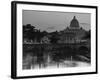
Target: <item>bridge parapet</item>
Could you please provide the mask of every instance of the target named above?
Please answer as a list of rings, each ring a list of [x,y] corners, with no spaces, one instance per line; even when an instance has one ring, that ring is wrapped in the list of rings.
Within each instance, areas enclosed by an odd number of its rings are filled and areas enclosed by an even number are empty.
[[[78,49],[83,46],[89,49],[90,49],[90,45],[86,43],[76,43],[78,44],[74,43],[75,44],[71,43],[73,44],[69,43],[71,44],[68,43],[66,44],[23,44],[23,48],[27,50],[27,49],[31,49],[29,50],[36,48],[47,49],[51,49],[49,50],[56,48],[63,48],[61,47],[65,48],[63,47],[67,48],[70,47],[68,48],[74,49]]]

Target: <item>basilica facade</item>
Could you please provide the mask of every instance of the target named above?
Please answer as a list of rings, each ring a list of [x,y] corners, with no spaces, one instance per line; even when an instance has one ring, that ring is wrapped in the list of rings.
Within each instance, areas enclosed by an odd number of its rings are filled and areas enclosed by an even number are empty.
[[[86,29],[85,31],[80,25],[79,22],[75,16],[74,16],[70,23],[70,25],[65,29],[59,32],[60,37],[60,41],[59,39],[58,43],[79,43],[84,41],[86,41],[82,39],[82,36],[83,38],[86,33]]]

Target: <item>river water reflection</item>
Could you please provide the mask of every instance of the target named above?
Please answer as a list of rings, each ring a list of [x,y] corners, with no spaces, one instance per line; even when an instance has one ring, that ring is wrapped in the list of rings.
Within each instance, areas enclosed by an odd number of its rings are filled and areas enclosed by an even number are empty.
[[[69,47],[70,45],[69,46],[65,44],[55,45],[57,44],[53,45],[55,44],[51,45],[44,45],[41,44],[37,45],[23,45],[23,63],[22,65],[23,69],[36,69],[40,68],[38,69],[47,68],[53,68],[68,67],[77,67],[82,66],[80,67],[89,66],[91,65],[91,58],[90,49],[87,48],[83,46],[84,47],[77,48],[77,45],[73,44],[73,46],[72,44],[73,48]]]

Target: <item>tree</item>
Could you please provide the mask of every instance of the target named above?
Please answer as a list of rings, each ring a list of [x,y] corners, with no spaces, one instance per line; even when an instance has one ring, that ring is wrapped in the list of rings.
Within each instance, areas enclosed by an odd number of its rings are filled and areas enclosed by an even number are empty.
[[[23,25],[23,35],[24,33],[23,37],[25,38],[32,39],[35,37],[34,31],[35,33],[35,27],[30,24],[26,24],[28,25]]]
[[[89,31],[85,33],[84,37],[81,39],[90,39],[91,37],[91,30],[89,30]]]
[[[44,32],[40,32],[40,30],[34,28],[36,27],[31,25],[32,24],[26,24],[28,25],[23,25],[23,38],[26,38],[30,40],[34,40],[32,41],[37,40],[39,43],[41,39],[44,35]]]
[[[59,38],[58,32],[56,31],[51,33],[51,38],[50,39],[51,43],[56,44],[58,42]]]

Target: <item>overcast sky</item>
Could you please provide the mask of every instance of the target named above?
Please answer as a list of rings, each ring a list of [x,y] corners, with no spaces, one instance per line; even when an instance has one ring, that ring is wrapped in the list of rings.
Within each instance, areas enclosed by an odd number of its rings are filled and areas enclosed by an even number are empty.
[[[91,29],[90,28],[90,23],[91,25],[90,20],[91,20],[90,17],[91,19],[91,14],[87,13],[79,13],[65,12],[57,12],[45,11],[41,11],[27,10],[23,10],[23,25],[30,24],[36,27],[36,28],[41,30],[41,31],[45,30],[49,32],[55,31],[55,30],[59,31],[64,29],[68,26],[70,25],[70,21],[72,20],[75,15],[76,17],[79,22],[80,26],[87,30]]]

